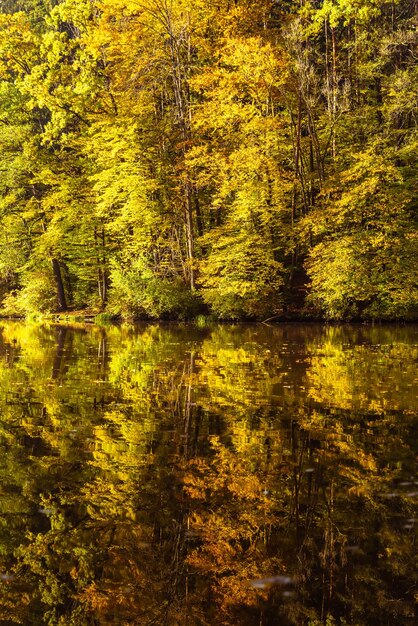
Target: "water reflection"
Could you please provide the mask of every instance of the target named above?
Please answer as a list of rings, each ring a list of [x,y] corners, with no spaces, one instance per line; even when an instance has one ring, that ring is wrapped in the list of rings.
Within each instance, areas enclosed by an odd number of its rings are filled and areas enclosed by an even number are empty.
[[[76,329],[3,323],[0,344],[0,621],[7,624],[56,625],[119,624],[313,626],[317,624],[404,625],[414,624],[414,587],[416,567],[417,403],[416,391],[417,327],[406,327],[216,326],[202,330],[188,326],[92,327]]]

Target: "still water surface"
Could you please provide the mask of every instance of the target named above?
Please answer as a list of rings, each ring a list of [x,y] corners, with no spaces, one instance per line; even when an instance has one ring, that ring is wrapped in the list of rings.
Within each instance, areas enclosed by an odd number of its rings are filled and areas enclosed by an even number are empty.
[[[229,326],[150,325],[102,328],[44,327],[2,322],[0,330],[0,623],[31,625],[304,626],[350,624],[357,626],[400,626],[416,624],[417,519],[417,327]]]

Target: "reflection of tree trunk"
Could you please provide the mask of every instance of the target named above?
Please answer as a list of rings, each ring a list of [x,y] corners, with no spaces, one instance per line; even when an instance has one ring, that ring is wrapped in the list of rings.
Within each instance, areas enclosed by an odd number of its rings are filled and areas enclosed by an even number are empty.
[[[60,311],[67,311],[67,305],[61,270],[59,262],[56,258],[52,258],[52,263],[53,271],[57,289],[57,293],[59,308]]]
[[[103,330],[99,341],[98,350],[98,380],[106,380],[106,369],[108,352],[107,345],[107,336],[105,331]]]
[[[296,536],[296,544],[299,549],[300,544],[299,521],[299,500],[300,478],[299,476],[300,472],[300,462],[297,461],[297,451],[298,449],[295,424],[292,420],[291,432],[292,450],[293,474],[293,494],[294,498],[293,507],[293,511],[295,516]]]
[[[101,381],[105,381],[107,379],[106,372],[107,370],[108,354],[107,335],[105,329],[101,329],[101,335],[98,343],[97,358],[97,380]],[[98,395],[103,394],[98,398],[95,393],[94,397],[93,404],[95,410],[101,406],[102,410],[105,404],[105,393],[104,395],[103,390],[100,386],[98,389]]]
[[[62,362],[64,353],[65,340],[67,333],[67,328],[63,327],[57,328],[57,338],[56,351],[53,362],[51,378],[54,380],[58,379],[61,371]]]
[[[322,592],[321,615],[321,620],[325,622],[333,596],[334,580],[335,558],[335,543],[333,513],[334,515],[334,484],[331,479],[329,490],[329,499],[328,499],[325,486],[323,486],[323,491],[324,499],[327,511],[327,515],[324,532],[324,545],[322,559],[323,574],[322,577]]]
[[[193,449],[192,453],[193,455],[197,455],[198,451],[198,443],[199,439],[200,427],[202,422],[203,414],[202,408],[203,407],[199,406],[195,409],[195,423],[193,439]]]
[[[186,396],[185,400],[184,421],[184,457],[187,458],[189,457],[189,448],[190,428],[192,417],[192,377],[194,369],[194,353],[191,351],[190,358],[188,377],[188,382]]]
[[[335,559],[335,548],[334,525],[333,521],[334,507],[334,484],[331,479],[330,488],[329,518],[329,586],[328,603],[330,607],[333,596],[334,579]]]

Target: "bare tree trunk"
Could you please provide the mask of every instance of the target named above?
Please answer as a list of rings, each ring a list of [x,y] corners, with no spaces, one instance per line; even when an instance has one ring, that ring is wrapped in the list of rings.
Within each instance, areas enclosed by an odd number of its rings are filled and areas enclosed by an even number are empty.
[[[57,290],[57,296],[59,308],[59,311],[63,312],[67,310],[67,304],[62,276],[61,268],[58,259],[52,257],[52,268]],[[46,220],[44,215],[41,222],[44,234],[47,231]]]
[[[108,277],[106,257],[106,251],[105,244],[106,246],[105,234],[105,230],[103,225],[102,228],[101,234],[102,254],[102,260],[101,258],[102,265],[101,269],[102,279],[102,301],[103,305],[106,303],[107,299],[108,281]]]
[[[181,153],[184,161],[191,134],[191,123],[190,96],[188,77],[191,51],[189,29],[189,24],[181,32],[177,33],[174,26],[170,7],[164,2],[163,10],[165,25],[169,36],[171,71],[176,112],[182,138]],[[194,245],[194,212],[193,199],[194,191],[186,171],[183,185],[184,199],[186,246],[188,265],[188,277],[191,291],[195,290]]]
[[[105,232],[103,226],[99,235],[95,226],[94,231],[94,237],[96,248],[97,276],[98,293],[103,306],[107,300],[108,277],[106,265],[105,246]]]
[[[335,28],[331,28],[332,46],[332,156],[334,160],[336,156],[336,142],[335,127],[335,123],[337,112],[337,58],[336,41],[336,37]]]
[[[186,187],[186,231],[187,249],[189,265],[189,273],[190,287],[191,291],[195,291],[195,281],[194,258],[194,246],[193,225],[192,204],[191,191],[188,184]]]
[[[56,258],[53,258],[52,261],[53,272],[56,284],[59,309],[62,312],[67,310],[67,305],[64,287],[63,283],[61,270],[59,262]]]

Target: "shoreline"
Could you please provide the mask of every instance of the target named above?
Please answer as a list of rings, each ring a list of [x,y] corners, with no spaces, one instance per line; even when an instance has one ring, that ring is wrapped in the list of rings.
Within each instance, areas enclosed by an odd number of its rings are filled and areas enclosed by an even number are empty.
[[[65,313],[53,313],[36,316],[7,316],[0,315],[0,321],[32,322],[57,324],[62,325],[77,323],[100,326],[128,324],[188,324],[198,326],[207,326],[215,324],[228,325],[262,325],[272,327],[287,324],[294,325],[306,324],[310,325],[337,326],[359,325],[364,326],[395,325],[411,325],[418,324],[418,318],[408,319],[367,319],[357,318],[336,320],[312,315],[307,316],[299,315],[290,316],[280,315],[264,320],[238,319],[218,319],[207,316],[199,316],[189,319],[167,318],[148,318],[144,317],[126,318],[100,313],[99,314],[78,311]]]

